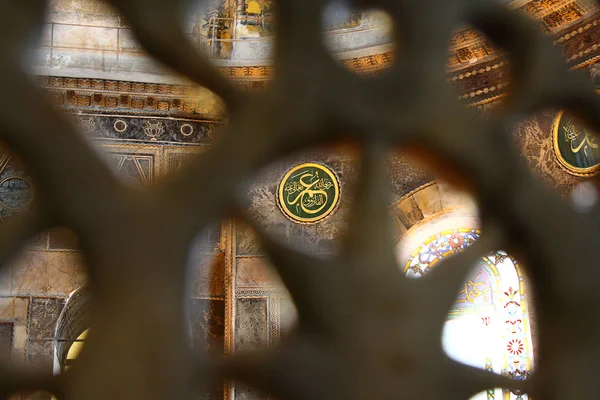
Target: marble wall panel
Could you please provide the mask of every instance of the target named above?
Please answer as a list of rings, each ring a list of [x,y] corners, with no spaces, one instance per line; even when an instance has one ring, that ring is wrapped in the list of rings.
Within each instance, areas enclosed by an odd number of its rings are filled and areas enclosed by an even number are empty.
[[[200,256],[196,257],[191,257],[190,283],[193,297],[220,297],[225,296],[225,257],[222,252],[217,254]]]
[[[268,329],[267,298],[238,298],[236,301],[235,324],[235,351],[249,351],[266,346],[268,342]]]
[[[0,360],[8,360],[11,358],[11,354],[13,345],[13,337],[14,323],[10,322],[0,322]]]
[[[261,253],[260,245],[257,238],[255,234],[249,226],[245,224],[236,222],[235,224],[236,240],[236,254],[242,256],[259,256]]]
[[[23,325],[15,325],[14,336],[14,349],[20,351],[24,355],[27,345],[27,327]]]
[[[64,306],[65,302],[65,298],[32,298],[30,306],[30,312],[29,333],[27,347],[27,359],[28,363],[35,364],[51,372],[53,361],[53,347],[52,343],[58,318]]]
[[[12,267],[11,286],[11,294],[15,295],[20,294],[41,294],[45,293],[50,289],[49,284],[47,262],[45,253],[35,252],[28,251],[19,258]]]
[[[72,252],[75,269],[74,285],[75,289],[77,289],[87,284],[88,280],[87,266],[87,262],[83,253],[81,252]]]
[[[26,252],[15,264],[12,269],[11,284],[11,294],[15,296],[30,295],[67,295],[77,287],[77,271],[82,267],[77,262],[78,258],[77,254],[71,251],[38,251],[32,250]]]
[[[75,273],[76,266],[75,261],[75,257],[73,252],[46,252],[48,278],[50,289],[47,294],[58,295],[67,295],[77,288],[75,281],[76,274]]]
[[[12,320],[14,317],[14,298],[12,297],[0,297],[0,321]]]
[[[13,317],[17,325],[24,325],[22,326],[28,325],[29,321],[30,309],[30,303],[31,301],[29,297],[16,297],[13,302],[14,306],[13,311],[14,312]]]
[[[267,298],[237,298],[236,303],[235,332],[235,351],[251,351],[266,346],[268,342],[268,302]],[[235,400],[264,400],[269,399],[267,395],[253,388],[241,383],[235,383]]]
[[[237,298],[236,303],[235,332],[235,347],[236,351],[251,351],[266,346],[269,340],[269,331],[268,298]],[[269,397],[262,392],[242,383],[235,383],[235,400],[265,400]]]
[[[203,348],[208,352],[219,354],[223,354],[224,350],[225,318],[225,301],[222,299],[191,299],[189,306],[189,310],[192,338],[192,343],[195,348]],[[223,385],[217,385],[214,387],[208,388],[201,398],[204,400],[222,400],[224,395]]]
[[[269,287],[276,286],[283,286],[275,270],[271,268],[267,259],[263,257],[239,257],[236,261],[236,287],[243,288]]]
[[[208,351],[222,354],[224,352],[225,308],[225,301],[222,299],[191,299],[189,307],[189,312],[192,335],[193,346],[197,348],[203,348]]]

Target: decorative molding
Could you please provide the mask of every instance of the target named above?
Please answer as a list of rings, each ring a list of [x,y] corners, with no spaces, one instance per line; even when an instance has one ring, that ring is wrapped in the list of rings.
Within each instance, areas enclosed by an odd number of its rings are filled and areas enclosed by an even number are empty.
[[[269,335],[269,345],[274,347],[280,343],[280,312],[281,314],[280,305],[280,298],[274,298],[270,297],[268,300],[268,313]]]
[[[261,286],[263,287],[250,288],[246,287],[242,288],[235,288],[235,294],[236,298],[268,298],[272,297],[279,298],[289,298],[289,295],[286,289],[278,286]]]
[[[73,117],[87,136],[96,139],[115,141],[144,142],[155,144],[161,143],[183,145],[209,145],[215,137],[217,129],[223,122],[201,119],[179,118],[167,117],[163,115],[134,116],[123,114],[79,113],[71,113]]]
[[[157,114],[178,117],[202,116],[207,114],[199,98],[209,96],[205,89],[189,85],[127,82],[95,79],[39,76],[39,84],[47,90],[53,103],[61,107],[98,111],[117,112],[121,114]],[[508,86],[509,62],[501,57],[500,53],[484,43],[482,36],[472,31],[461,31],[454,38],[451,44],[452,57],[461,59],[455,62],[450,60],[448,81],[456,85],[459,93],[458,98],[473,106],[496,100],[503,96]],[[551,1],[555,13],[563,13],[565,24],[556,29],[546,29],[555,35],[554,44],[561,47],[566,61],[574,69],[582,68],[596,61],[600,56],[600,20],[598,12],[572,19],[568,11],[573,7],[585,11],[583,3],[570,0]],[[273,74],[272,66],[220,66],[220,70],[235,81],[237,85],[248,91],[259,91],[265,89]],[[342,65],[360,75],[371,76],[380,74],[394,62],[394,52],[389,51],[378,54],[341,60]],[[220,116],[215,110],[214,117],[220,120]],[[215,101],[216,97],[209,97],[206,101]],[[534,7],[531,2],[522,7]],[[554,18],[552,13],[543,18]],[[536,7],[542,6],[536,2]]]
[[[58,106],[68,108],[102,110],[118,110],[122,113],[132,112],[136,114],[145,113],[157,113],[185,116],[203,114],[202,103],[199,99],[203,96],[209,96],[208,101],[215,101],[216,97],[212,96],[207,90],[196,86],[176,84],[163,84],[130,82],[99,79],[43,76],[37,76],[38,84],[48,92],[51,101]]]

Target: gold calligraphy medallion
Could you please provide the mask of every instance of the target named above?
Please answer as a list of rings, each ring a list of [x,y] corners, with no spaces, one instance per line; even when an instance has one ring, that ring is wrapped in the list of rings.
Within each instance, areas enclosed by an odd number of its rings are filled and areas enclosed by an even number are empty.
[[[560,165],[570,173],[579,176],[584,176],[594,174],[600,167],[600,142],[593,134],[582,127],[561,111],[558,114],[554,122],[552,131],[553,137],[553,145],[555,153]]]
[[[340,197],[340,188],[337,176],[330,168],[318,163],[304,163],[293,168],[286,173],[279,184],[278,193],[278,204],[285,216],[295,222],[306,224],[317,223],[327,218],[334,212],[338,205]]]

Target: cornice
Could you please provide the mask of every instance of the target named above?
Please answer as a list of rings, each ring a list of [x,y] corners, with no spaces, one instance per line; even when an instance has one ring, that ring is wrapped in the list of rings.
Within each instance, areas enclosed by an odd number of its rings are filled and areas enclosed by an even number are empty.
[[[208,113],[200,100],[203,96],[207,101],[211,101],[205,89],[189,85],[145,83],[79,78],[38,76],[40,85],[47,90],[53,102],[58,106],[77,109],[138,114],[156,114],[185,117],[193,116],[218,118],[219,111]],[[501,98],[509,85],[509,60],[496,54],[474,64],[450,71],[448,75],[448,81],[457,87],[459,94],[458,98],[472,105],[480,105]],[[553,43],[561,49],[569,66],[573,69],[583,68],[600,58],[600,13],[595,13],[562,31],[555,33]],[[249,91],[263,90],[273,75],[273,68],[269,66],[220,66],[220,70],[238,85]],[[391,65],[394,59],[394,52],[389,51],[378,54],[341,60],[345,67],[360,75],[377,75]]]

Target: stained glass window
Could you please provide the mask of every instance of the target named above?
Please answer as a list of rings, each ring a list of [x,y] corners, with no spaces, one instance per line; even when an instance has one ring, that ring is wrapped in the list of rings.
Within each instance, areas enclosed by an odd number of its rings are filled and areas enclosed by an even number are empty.
[[[528,311],[525,299],[524,284],[517,261],[501,250],[484,257],[478,261],[462,287],[458,289],[459,293],[455,302],[450,311],[444,329],[442,340],[443,348],[450,357],[469,365],[491,371],[518,379],[527,379],[533,366],[533,353]],[[404,267],[407,277],[420,278],[427,275],[445,257],[465,249],[479,238],[480,232],[474,229],[456,229],[441,232],[431,237],[411,253]],[[498,389],[491,389],[472,398],[479,400],[487,399],[524,400],[528,398],[525,394]]]

